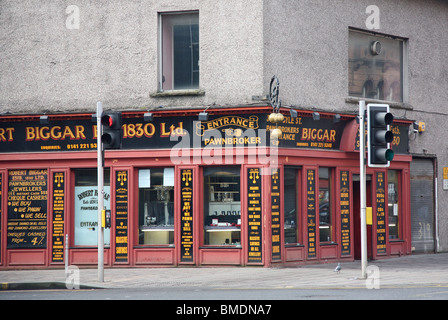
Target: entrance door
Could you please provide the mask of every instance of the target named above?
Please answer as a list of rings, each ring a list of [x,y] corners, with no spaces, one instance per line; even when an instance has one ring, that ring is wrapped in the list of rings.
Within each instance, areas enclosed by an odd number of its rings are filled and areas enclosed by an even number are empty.
[[[434,222],[434,170],[433,159],[419,158],[414,158],[411,164],[411,176],[410,180],[411,186],[411,217],[412,239],[412,245],[417,253],[429,253],[435,251]]]
[[[353,188],[353,193],[354,231],[354,260],[361,260],[361,230],[360,207],[360,186],[359,175],[354,175]],[[367,258],[372,260],[372,226],[367,224]],[[366,180],[366,206],[371,208],[372,204],[371,181],[371,176],[368,176]]]

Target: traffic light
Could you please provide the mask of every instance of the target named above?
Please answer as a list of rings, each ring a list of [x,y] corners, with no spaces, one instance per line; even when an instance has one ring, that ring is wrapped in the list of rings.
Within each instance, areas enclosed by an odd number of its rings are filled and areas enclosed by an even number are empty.
[[[390,148],[390,144],[393,139],[393,134],[390,130],[390,126],[393,121],[393,116],[389,111],[389,105],[383,104],[368,104],[367,106],[368,154],[368,167],[388,167],[394,156],[394,152]]]
[[[104,149],[121,149],[122,131],[122,121],[120,112],[108,112],[102,114],[101,120],[103,131],[101,138]]]

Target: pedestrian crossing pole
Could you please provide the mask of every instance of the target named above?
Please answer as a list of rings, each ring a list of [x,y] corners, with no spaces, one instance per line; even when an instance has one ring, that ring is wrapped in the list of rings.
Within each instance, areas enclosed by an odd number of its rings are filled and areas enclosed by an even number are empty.
[[[365,108],[365,101],[359,101],[359,138],[360,146],[359,150],[360,158],[360,205],[361,249],[361,278],[366,280],[367,256],[367,235],[366,212],[366,165],[365,156],[366,152],[365,139],[365,119],[366,115]]]
[[[97,102],[97,161],[98,167],[97,171],[98,179],[98,223],[97,227],[98,233],[98,282],[104,282],[104,230],[102,222],[102,214],[104,207],[104,182],[103,159],[103,149],[101,137],[102,133],[102,126],[101,121],[103,110],[101,102]]]

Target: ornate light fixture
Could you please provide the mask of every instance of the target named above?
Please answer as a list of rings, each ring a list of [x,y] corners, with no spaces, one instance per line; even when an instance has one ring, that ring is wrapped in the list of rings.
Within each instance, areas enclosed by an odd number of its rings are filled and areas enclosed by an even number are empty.
[[[270,84],[269,101],[274,111],[268,116],[268,120],[272,123],[276,123],[276,128],[271,131],[271,138],[278,139],[282,135],[282,131],[278,127],[278,123],[282,123],[285,117],[279,111],[281,105],[281,101],[279,99],[279,86],[280,86],[278,78],[274,75],[271,79]]]

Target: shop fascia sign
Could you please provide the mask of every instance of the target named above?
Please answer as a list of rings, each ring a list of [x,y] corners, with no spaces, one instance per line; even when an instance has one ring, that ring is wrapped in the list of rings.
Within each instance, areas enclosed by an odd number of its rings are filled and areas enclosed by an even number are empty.
[[[212,116],[206,121],[198,121],[197,116],[174,117],[154,117],[153,122],[145,122],[142,117],[123,118],[122,133],[123,142],[122,149],[164,149],[176,147],[183,147],[193,148],[199,145],[203,148],[208,146],[235,147],[239,146],[252,147],[267,147],[274,145],[271,141],[270,132],[275,128],[281,128],[282,135],[278,137],[277,146],[288,148],[311,148],[337,150],[346,122],[334,123],[332,119],[321,118],[318,122],[309,117],[302,117],[292,118],[284,115],[283,122],[274,124],[270,122],[266,113],[259,114],[221,115]],[[0,153],[11,152],[82,151],[91,151],[96,150],[96,125],[89,119],[69,119],[65,120],[53,120],[46,124],[41,124],[37,121],[0,122]]]

